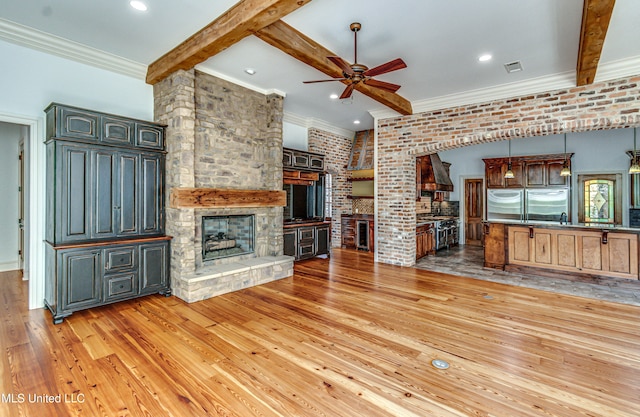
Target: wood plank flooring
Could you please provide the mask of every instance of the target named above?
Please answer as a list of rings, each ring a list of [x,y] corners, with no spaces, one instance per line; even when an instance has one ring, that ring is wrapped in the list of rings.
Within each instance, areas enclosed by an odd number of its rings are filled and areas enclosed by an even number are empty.
[[[53,325],[48,310],[27,310],[27,284],[15,273],[0,273],[0,286],[3,304],[0,325],[1,416],[479,416],[575,416],[638,417],[640,408],[640,307],[577,297],[415,269],[374,263],[370,254],[335,249],[331,259],[315,259],[296,263],[294,277],[187,305],[176,297],[152,296],[73,314],[60,325]],[[436,358],[448,361],[450,368],[438,371],[430,362]]]

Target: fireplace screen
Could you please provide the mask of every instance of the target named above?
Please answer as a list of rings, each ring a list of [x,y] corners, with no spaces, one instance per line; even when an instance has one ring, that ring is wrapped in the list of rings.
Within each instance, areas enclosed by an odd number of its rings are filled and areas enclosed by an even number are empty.
[[[204,261],[253,253],[254,251],[254,215],[231,215],[229,216],[203,216],[202,221],[203,240],[202,244]]]

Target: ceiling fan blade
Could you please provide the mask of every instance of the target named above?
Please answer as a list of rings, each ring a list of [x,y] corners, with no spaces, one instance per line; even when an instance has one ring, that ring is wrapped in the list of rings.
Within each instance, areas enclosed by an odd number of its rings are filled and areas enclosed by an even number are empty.
[[[345,99],[350,97],[352,93],[355,86],[355,84],[349,84],[345,89],[340,97],[340,99]]]
[[[386,82],[373,79],[367,79],[363,82],[367,85],[385,90],[391,92],[396,92],[401,86],[399,85]]]
[[[362,74],[362,75],[371,77],[386,73],[405,68],[408,67],[402,59],[398,58],[398,59],[393,60],[386,63],[373,68],[369,69]]]
[[[338,81],[342,81],[347,79],[345,78],[337,78],[335,79],[315,80],[309,81],[303,81],[303,83],[318,83],[325,82]]]
[[[349,76],[354,75],[354,71],[353,70],[348,63],[341,58],[336,56],[330,56],[326,58],[328,59],[340,68],[343,72]]]

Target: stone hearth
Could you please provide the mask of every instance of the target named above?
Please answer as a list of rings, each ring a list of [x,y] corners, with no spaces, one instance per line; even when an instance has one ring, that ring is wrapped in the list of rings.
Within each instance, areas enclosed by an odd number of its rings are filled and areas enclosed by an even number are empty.
[[[154,86],[155,110],[156,121],[167,125],[166,189],[169,196],[176,188],[202,188],[236,190],[282,190],[282,134],[283,98],[277,94],[266,96],[198,71],[178,71]],[[196,207],[188,205],[172,204],[166,209],[166,233],[174,237],[171,243],[171,277],[173,294],[189,302],[196,301],[293,275],[293,257],[283,256],[282,217],[284,208],[278,205],[251,207]],[[211,260],[202,260],[202,216],[232,216],[254,214],[254,253]]]

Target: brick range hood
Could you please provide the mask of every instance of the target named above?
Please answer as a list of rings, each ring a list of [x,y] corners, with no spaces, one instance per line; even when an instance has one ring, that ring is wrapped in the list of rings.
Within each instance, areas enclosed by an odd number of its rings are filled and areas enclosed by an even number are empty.
[[[166,230],[173,238],[171,249],[171,276],[173,293],[186,301],[191,302],[292,275],[293,260],[283,256],[282,220],[285,195],[282,189],[282,135],[283,97],[276,95],[264,95],[195,70],[178,71],[154,86],[155,110],[156,120],[167,125],[167,192],[169,196],[166,213]],[[238,215],[254,215],[254,252],[212,260],[203,260],[202,219],[209,216],[234,216]]]

